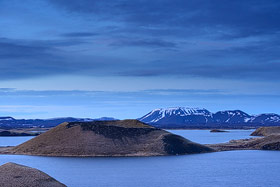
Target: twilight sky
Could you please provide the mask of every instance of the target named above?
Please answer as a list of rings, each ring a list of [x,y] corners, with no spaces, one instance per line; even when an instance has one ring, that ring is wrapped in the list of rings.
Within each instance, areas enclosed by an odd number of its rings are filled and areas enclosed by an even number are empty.
[[[233,1],[217,0],[98,0],[0,0],[0,116],[12,116],[18,118],[44,118],[64,116],[87,117],[111,116],[122,119],[140,117],[154,108],[179,106],[207,108],[212,112],[229,109],[240,109],[250,114],[280,112],[280,0],[237,0]]]

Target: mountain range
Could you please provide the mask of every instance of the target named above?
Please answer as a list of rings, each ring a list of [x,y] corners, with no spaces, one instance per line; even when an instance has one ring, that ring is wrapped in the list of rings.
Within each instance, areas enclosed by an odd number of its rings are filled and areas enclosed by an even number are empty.
[[[155,109],[150,112],[137,120],[159,128],[173,129],[180,128],[255,128],[263,126],[280,126],[280,115],[271,113],[268,114],[250,115],[240,110],[230,110],[220,111],[213,113],[206,109],[201,108],[174,107],[170,108],[163,108]],[[29,128],[33,127],[48,128],[54,127],[64,122],[83,122],[100,121],[119,120],[111,117],[93,118],[78,118],[68,117],[62,118],[40,119],[16,119],[12,117],[0,117],[0,128],[4,129],[19,128]]]
[[[240,110],[232,110],[220,111],[213,113],[207,110],[207,109],[179,107],[174,107],[172,108],[162,108],[156,109],[152,111],[140,118],[138,120],[156,127],[163,128],[247,128],[265,126],[276,126],[280,125],[280,115],[269,113],[271,114],[250,115]]]
[[[8,129],[13,128],[29,128],[33,127],[48,128],[54,127],[64,122],[87,122],[96,121],[100,121],[119,120],[111,117],[104,117],[92,119],[90,118],[82,118],[64,117],[60,118],[40,119],[16,119],[12,117],[0,117],[0,128]]]

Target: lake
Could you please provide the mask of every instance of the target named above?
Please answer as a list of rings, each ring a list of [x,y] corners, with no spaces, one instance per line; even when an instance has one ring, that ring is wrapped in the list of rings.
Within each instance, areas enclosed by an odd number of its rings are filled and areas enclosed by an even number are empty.
[[[252,129],[248,130],[225,130],[229,132],[210,133],[210,131],[208,130],[166,130],[172,133],[177,134],[186,138],[192,141],[203,144],[207,144],[224,143],[229,141],[233,139],[240,139],[251,138],[253,137],[249,135],[256,129]]]
[[[177,156],[147,157],[113,158],[77,158],[55,157],[24,156],[12,155],[0,155],[0,165],[9,162],[13,162],[40,169],[68,186],[77,187],[106,186],[119,186],[123,187],[132,186],[140,187],[151,186],[195,186],[240,186],[250,186],[254,187],[263,186],[279,186],[280,156],[280,151],[230,151],[223,152]],[[204,143],[215,143],[224,142],[233,139],[248,138],[252,130],[232,130],[228,133],[211,133],[206,130],[172,130],[172,132],[183,136],[197,142]],[[11,139],[4,142],[8,145],[8,141],[15,142]]]
[[[6,136],[0,136],[0,146],[14,146],[18,145],[35,137],[36,136],[10,136],[4,137]]]

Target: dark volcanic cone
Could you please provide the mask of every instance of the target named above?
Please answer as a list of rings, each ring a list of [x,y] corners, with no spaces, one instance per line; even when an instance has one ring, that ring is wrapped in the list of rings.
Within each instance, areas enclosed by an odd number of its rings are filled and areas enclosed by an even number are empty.
[[[9,152],[15,154],[37,155],[54,156],[145,156],[168,155],[199,153],[210,152],[214,150],[202,145],[192,142],[181,137],[160,129],[152,127],[136,120],[120,120],[116,121],[105,121],[83,122],[78,122],[64,123],[28,141],[11,149]]]
[[[48,175],[36,169],[20,165],[13,163],[8,163],[1,166],[0,167],[0,186],[3,187],[39,187],[37,186],[44,187],[66,187],[65,185],[59,182]]]

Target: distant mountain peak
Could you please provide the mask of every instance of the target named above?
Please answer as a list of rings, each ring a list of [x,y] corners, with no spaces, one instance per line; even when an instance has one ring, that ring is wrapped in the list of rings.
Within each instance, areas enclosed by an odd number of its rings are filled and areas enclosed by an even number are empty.
[[[205,118],[202,119],[202,123],[206,123],[203,121],[208,121],[208,117],[212,115],[211,114],[208,110],[204,109],[197,108],[181,107],[171,107],[167,108],[160,108],[152,110],[152,111],[139,119],[139,120],[144,122],[147,123],[164,123],[164,121],[169,121],[171,124],[173,119],[174,120],[176,121],[175,117],[176,118],[186,118],[189,116],[202,116],[207,118]],[[188,119],[183,119],[186,120]]]
[[[0,117],[0,121],[5,120],[9,121],[14,120],[16,120],[12,117],[9,116],[5,117]]]
[[[171,115],[172,114],[178,115],[179,114],[186,115],[199,113],[204,112],[209,112],[209,111],[203,108],[198,108],[182,107],[170,107],[168,108],[160,108],[152,110],[151,113],[156,112],[164,113],[167,114]]]
[[[280,123],[280,115],[271,113],[264,113],[266,114],[261,114],[252,116],[250,121],[253,121],[261,123]]]
[[[173,107],[161,108],[153,109],[156,110],[180,110],[178,109],[185,110],[202,110],[205,108],[191,107],[182,107],[176,106],[178,107]]]
[[[219,111],[215,113],[212,113],[206,109],[202,108],[177,107],[176,107],[172,107],[168,108],[161,108],[155,109],[150,112],[139,119],[140,121],[157,126],[155,127],[170,128],[174,127],[177,128],[181,128],[195,126],[199,127],[204,126],[224,126],[228,127],[233,126],[251,126],[280,125],[280,116],[276,114],[263,114],[252,116],[240,110],[231,110]]]

